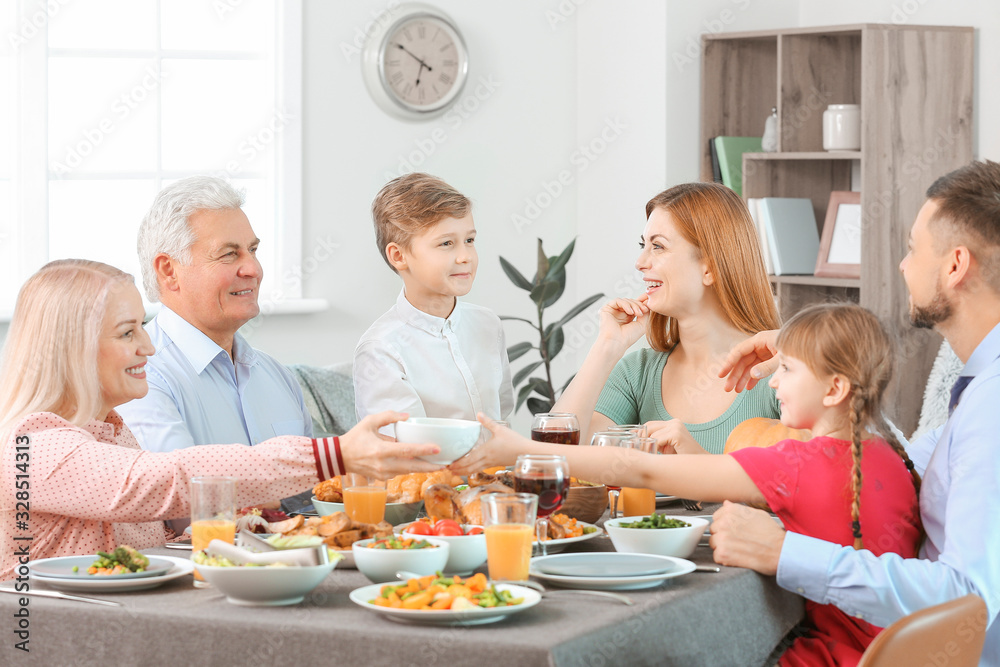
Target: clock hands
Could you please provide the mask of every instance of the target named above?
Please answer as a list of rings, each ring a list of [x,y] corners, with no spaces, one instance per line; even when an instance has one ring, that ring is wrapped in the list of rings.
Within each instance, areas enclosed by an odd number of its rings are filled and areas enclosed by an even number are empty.
[[[400,43],[396,43],[396,46],[415,59],[420,65],[420,66],[415,84],[419,85],[423,69],[427,69],[428,72],[433,71],[433,68],[425,63],[424,61],[408,50]]]

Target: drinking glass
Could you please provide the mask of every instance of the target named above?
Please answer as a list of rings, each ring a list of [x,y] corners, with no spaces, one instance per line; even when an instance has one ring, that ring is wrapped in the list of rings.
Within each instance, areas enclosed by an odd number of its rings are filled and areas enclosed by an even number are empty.
[[[382,521],[384,517],[387,494],[385,481],[367,477],[354,473],[348,473],[342,476],[343,488],[344,510],[352,520],[361,523],[376,524]]]
[[[637,437],[643,437],[646,435],[645,424],[627,424],[619,425],[615,425],[612,425],[607,428],[608,431],[622,431],[631,433]]]
[[[636,439],[633,434],[626,431],[600,431],[593,434],[589,445],[593,446],[618,447],[630,447],[632,440]],[[609,517],[613,519],[618,517],[618,502],[621,487],[608,484],[607,486],[611,503],[611,509]]]
[[[531,440],[556,444],[578,445],[580,438],[580,427],[576,415],[569,413],[541,413],[534,416],[531,431]]]
[[[537,509],[538,496],[530,493],[492,493],[481,496],[481,504],[487,547],[487,558],[490,580],[526,581],[528,577]]]
[[[514,468],[514,488],[517,492],[534,494],[538,497],[536,531],[541,555],[547,555],[545,544],[548,532],[548,516],[562,507],[568,493],[570,482],[569,466],[565,457],[556,455],[522,455],[517,458]]]
[[[621,499],[624,516],[647,516],[655,513],[656,503],[656,492],[651,489],[622,487],[621,492]],[[648,453],[657,454],[655,438],[635,437],[630,444],[631,448]]]
[[[191,477],[191,513],[192,547],[193,553],[205,549],[213,539],[219,539],[231,544],[235,542],[236,522],[236,478],[228,477],[199,477]],[[195,569],[194,576],[194,586],[201,588],[210,586]]]

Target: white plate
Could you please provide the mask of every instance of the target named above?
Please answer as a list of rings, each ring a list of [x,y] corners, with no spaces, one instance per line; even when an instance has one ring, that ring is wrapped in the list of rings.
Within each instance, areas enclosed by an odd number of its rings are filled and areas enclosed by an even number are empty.
[[[680,499],[677,496],[658,493],[657,492],[655,500],[655,504],[658,506],[670,504]]]
[[[567,554],[532,558],[529,574],[533,577],[540,579],[546,583],[568,588],[579,588],[597,590],[629,590],[656,587],[666,580],[687,574],[695,570],[695,564],[685,559],[663,556],[644,555],[643,557],[663,560],[671,568],[666,572],[653,575],[614,577],[568,576],[545,574],[539,569],[547,564],[554,565],[561,559],[573,559],[575,563],[580,561],[581,557],[592,559],[595,567],[607,567],[612,570],[616,560],[622,560],[635,555],[613,552],[587,554]]]
[[[194,567],[190,560],[185,558],[157,555],[157,559],[170,561],[174,565],[167,573],[160,576],[141,579],[129,579],[105,580],[94,577],[82,579],[34,578],[35,583],[43,583],[49,588],[65,591],[94,592],[123,592],[145,590],[157,587],[164,583],[192,574]],[[59,559],[43,559],[36,562],[40,563]]]
[[[595,538],[603,533],[603,529],[593,524],[587,523],[579,520],[576,524],[585,528],[591,528],[596,529],[592,532],[581,535],[582,536],[558,539],[553,539],[545,541],[545,546],[547,553],[559,553],[567,546],[571,544]]]
[[[172,563],[159,557],[155,556],[149,558],[149,567],[141,572],[129,572],[111,575],[92,575],[87,573],[88,568],[99,558],[95,556],[76,556],[49,558],[31,562],[27,565],[33,577],[48,579],[70,579],[75,580],[99,578],[106,581],[127,580],[163,576],[173,567]],[[72,571],[75,566],[77,571]]]
[[[508,616],[523,611],[536,605],[541,599],[541,595],[533,589],[511,584],[496,584],[497,590],[509,590],[514,596],[523,598],[522,604],[503,607],[470,609],[461,611],[441,610],[417,610],[389,608],[374,605],[370,601],[379,595],[383,585],[400,585],[400,581],[380,584],[374,584],[356,589],[350,593],[349,598],[356,604],[398,622],[434,625],[478,625],[499,621]]]

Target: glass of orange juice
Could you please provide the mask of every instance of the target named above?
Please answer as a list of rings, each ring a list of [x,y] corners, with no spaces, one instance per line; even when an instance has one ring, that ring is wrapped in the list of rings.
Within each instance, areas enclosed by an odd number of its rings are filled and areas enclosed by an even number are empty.
[[[494,493],[481,496],[481,503],[487,547],[487,557],[489,576],[491,580],[525,581],[528,577],[537,510],[538,495],[530,493]]]
[[[206,549],[212,540],[217,539],[234,544],[236,528],[235,518],[236,514],[236,478],[228,477],[192,477],[191,482],[191,513],[192,553]],[[196,568],[194,575],[194,587],[207,587],[211,585],[202,579]]]
[[[649,489],[624,487],[620,490],[624,516],[645,516],[653,514],[656,508],[655,499],[655,490]],[[650,453],[657,453],[655,438],[637,437],[630,442],[631,448]]]
[[[352,520],[361,523],[377,524],[382,521],[384,517],[387,494],[385,480],[378,480],[354,473],[349,473],[342,476],[344,507],[345,511]]]

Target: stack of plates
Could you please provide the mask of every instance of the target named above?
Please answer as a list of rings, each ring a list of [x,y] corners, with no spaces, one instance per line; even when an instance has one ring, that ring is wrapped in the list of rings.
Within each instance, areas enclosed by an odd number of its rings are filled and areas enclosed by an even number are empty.
[[[605,553],[586,553],[564,554],[533,558],[530,567],[530,575],[547,583],[568,588],[582,588],[594,590],[624,590],[648,588],[658,586],[665,580],[687,574],[695,570],[694,562],[683,559],[666,556],[609,552]]]
[[[190,574],[194,570],[191,560],[166,556],[151,556],[149,567],[142,572],[133,572],[114,575],[87,575],[87,569],[97,560],[97,555],[49,558],[42,559],[29,563],[28,567],[34,581],[43,583],[56,590],[75,591],[134,591],[154,588],[174,579]]]

